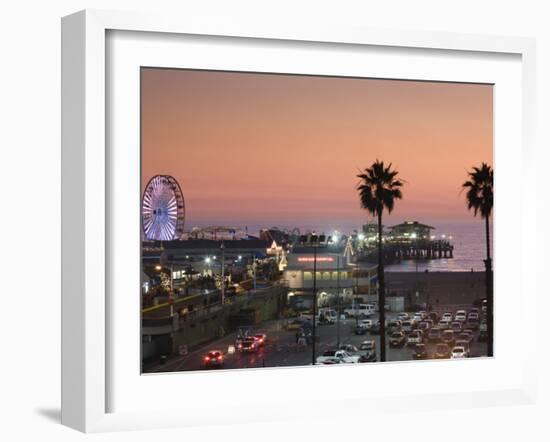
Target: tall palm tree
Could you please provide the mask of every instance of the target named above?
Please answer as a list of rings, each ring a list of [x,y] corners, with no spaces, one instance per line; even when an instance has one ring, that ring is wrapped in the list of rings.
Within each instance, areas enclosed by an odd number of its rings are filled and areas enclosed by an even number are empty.
[[[398,172],[391,169],[391,163],[387,166],[382,162],[377,159],[370,168],[365,169],[364,172],[356,176],[361,180],[357,187],[360,199],[361,207],[377,218],[378,222],[378,279],[379,287],[378,291],[380,334],[380,354],[382,363],[386,360],[386,352],[385,307],[385,287],[382,236],[382,216],[385,208],[390,214],[394,207],[395,199],[402,199],[402,191],[403,181],[397,178]]]
[[[488,356],[493,356],[493,275],[490,242],[490,231],[489,222],[493,208],[493,171],[492,167],[483,162],[480,167],[474,167],[468,172],[469,180],[462,185],[462,189],[467,189],[466,198],[469,211],[474,209],[474,217],[478,214],[485,220],[486,240],[486,257],[485,261],[486,277],[487,320]]]

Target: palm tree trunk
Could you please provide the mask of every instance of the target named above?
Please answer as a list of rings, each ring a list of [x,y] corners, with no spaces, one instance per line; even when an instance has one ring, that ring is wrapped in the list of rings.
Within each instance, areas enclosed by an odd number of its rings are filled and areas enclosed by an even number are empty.
[[[486,287],[487,309],[487,331],[488,345],[487,349],[489,358],[493,356],[493,279],[492,262],[490,248],[490,235],[489,216],[485,216],[486,238],[486,251],[487,257],[485,261],[486,277]]]
[[[382,246],[382,213],[378,213],[378,281],[379,285],[378,292],[379,314],[380,330],[380,358],[381,362],[386,361],[386,341],[385,306],[385,292],[384,269]]]

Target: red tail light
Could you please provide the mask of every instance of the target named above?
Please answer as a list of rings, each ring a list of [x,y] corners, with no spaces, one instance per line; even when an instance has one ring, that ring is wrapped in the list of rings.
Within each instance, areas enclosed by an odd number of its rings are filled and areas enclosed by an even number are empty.
[[[205,361],[209,361],[210,359],[207,355],[204,359]]]
[[[218,359],[220,361],[223,359],[222,356],[218,356],[217,360]]]

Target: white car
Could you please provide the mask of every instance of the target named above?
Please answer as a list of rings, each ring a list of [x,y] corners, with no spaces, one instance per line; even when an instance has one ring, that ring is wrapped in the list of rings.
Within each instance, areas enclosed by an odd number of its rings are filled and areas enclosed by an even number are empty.
[[[423,335],[422,331],[418,330],[415,330],[410,333],[407,338],[407,346],[412,346],[414,345],[423,343]]]
[[[466,315],[467,314],[457,313],[454,318],[454,322],[455,321],[465,322],[467,318]]]
[[[365,329],[370,330],[373,324],[373,320],[369,319],[364,319],[359,321],[357,326]]]
[[[455,316],[454,320],[457,321],[462,321],[462,322],[466,321],[467,317],[467,313],[466,310],[457,310],[455,314]]]
[[[462,340],[457,340],[455,343],[455,347],[460,347],[464,348],[464,357],[470,357],[470,345],[468,341]]]
[[[466,358],[467,356],[467,354],[465,348],[461,346],[455,346],[452,350],[451,355],[451,359],[459,359]]]
[[[325,351],[322,355],[316,358],[316,363],[323,364],[327,361],[333,360],[334,358],[338,359],[343,363],[359,363],[360,355],[352,355],[347,352],[343,350],[328,350],[330,351]]]
[[[442,315],[440,320],[444,320],[450,322],[451,322],[453,317],[452,313],[448,312],[446,312]]]
[[[397,319],[401,321],[407,320],[411,319],[410,318],[408,314],[409,313],[404,312],[398,314]]]
[[[406,321],[402,321],[402,326],[401,331],[407,334],[412,332],[414,330],[415,326],[414,321],[410,320],[404,320]]]

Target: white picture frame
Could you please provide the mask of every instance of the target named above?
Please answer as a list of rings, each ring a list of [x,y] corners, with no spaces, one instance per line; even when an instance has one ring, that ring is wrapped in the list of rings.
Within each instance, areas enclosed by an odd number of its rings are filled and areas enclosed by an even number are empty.
[[[496,133],[496,150],[505,145],[502,164],[521,160],[524,174],[529,173],[534,155],[535,45],[533,40],[525,38],[351,28],[342,25],[297,27],[278,23],[219,23],[188,17],[167,17],[118,12],[87,10],[65,17],[62,22],[62,376],[62,423],[84,432],[197,425],[208,425],[212,415],[204,415],[204,405],[195,404],[192,409],[179,409],[170,405],[154,406],[149,409],[113,406],[111,395],[121,382],[119,363],[115,367],[112,340],[117,316],[113,314],[113,300],[109,298],[113,283],[112,267],[119,249],[111,247],[118,232],[113,216],[120,210],[117,197],[113,193],[120,167],[109,148],[114,136],[106,131],[106,121],[111,121],[113,110],[108,108],[109,81],[116,81],[116,74],[108,70],[109,57],[117,57],[120,53],[109,51],[108,34],[113,32],[121,34],[139,32],[146,37],[215,36],[229,46],[238,39],[288,47],[328,45],[331,51],[368,47],[383,52],[398,48],[404,51],[427,50],[435,59],[451,54],[468,54],[479,60],[499,54],[514,59],[517,68],[508,87],[519,108],[509,114],[513,137],[521,145],[514,147]],[[416,409],[428,409],[493,405],[530,403],[534,402],[536,355],[533,346],[536,323],[531,322],[525,326],[524,359],[511,370],[509,375],[484,388],[476,384],[470,390],[460,384],[454,391],[425,390],[427,394],[390,388],[387,393],[359,391],[339,401],[338,414],[353,414],[357,404],[362,403],[361,412],[406,409],[408,401],[414,400]],[[521,312],[536,303],[536,280],[527,277],[527,256],[534,254],[532,242],[520,241],[513,253],[519,253],[518,280],[510,284],[522,294],[514,302]],[[218,416],[217,422],[280,420],[297,417],[275,400],[275,405],[264,404],[243,416]],[[520,216],[522,222],[518,235],[526,239],[528,234],[526,219],[535,219],[536,195],[523,188],[509,188],[510,192],[521,198],[525,209]],[[304,385],[302,391],[312,399],[306,415],[322,417],[332,401],[318,397],[313,392],[318,369],[309,367],[312,382]],[[505,367],[508,356],[496,348],[496,358],[470,362],[480,365],[460,365],[460,371],[471,373],[477,370],[501,370]],[[380,376],[381,371],[398,374],[405,368],[422,377],[417,367],[410,364],[374,364],[368,369]],[[162,386],[167,405],[170,401],[169,384],[180,381],[171,376],[140,377],[153,386]],[[223,388],[227,378],[233,381],[244,374],[238,371],[217,373],[206,380],[215,388]],[[271,370],[251,370],[246,374],[251,382],[259,385],[275,373]],[[495,245],[495,262],[505,270],[507,251]],[[456,370],[458,366],[450,367],[432,362],[420,365],[420,370]],[[497,189],[506,189],[506,175],[498,176],[500,163],[496,168]],[[496,335],[499,310],[505,314],[509,300],[503,300],[496,310]],[[349,377],[358,376],[358,372],[345,367],[335,367]],[[284,370],[287,380],[296,373],[305,373],[306,368]],[[195,385],[206,382],[198,374],[188,373]],[[377,398],[376,403],[364,403],[369,394]],[[140,376],[138,363],[135,370],[130,377]],[[334,376],[335,371],[331,369],[322,376]],[[495,274],[495,288],[499,287],[497,270]],[[506,214],[505,202],[501,200],[502,213]],[[135,122],[136,108],[129,111]],[[436,77],[440,80],[459,81],[452,78]],[[232,397],[233,403],[247,400]],[[395,397],[401,398],[400,405],[395,405]]]

